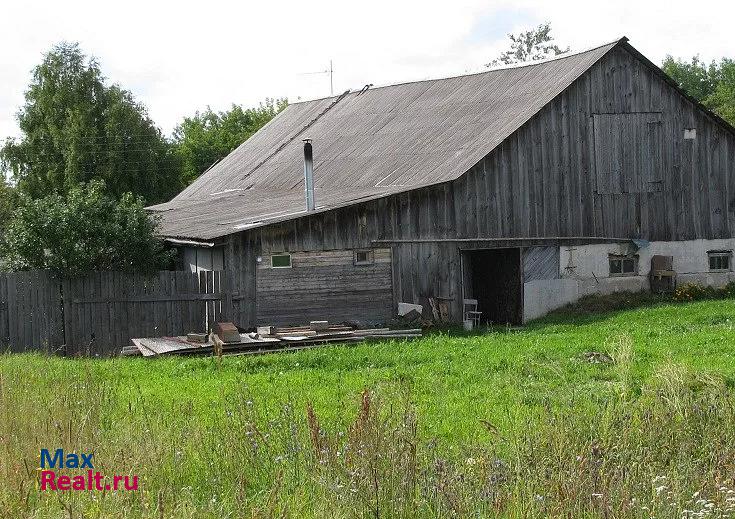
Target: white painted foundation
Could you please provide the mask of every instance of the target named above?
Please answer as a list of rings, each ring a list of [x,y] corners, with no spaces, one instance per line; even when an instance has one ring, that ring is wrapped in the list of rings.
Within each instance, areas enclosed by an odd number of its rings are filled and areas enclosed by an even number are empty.
[[[720,287],[735,280],[735,272],[709,272],[708,250],[735,250],[735,239],[719,239],[664,242],[652,242],[646,247],[637,249],[633,243],[618,243],[566,246],[559,247],[560,270],[558,279],[536,280],[524,284],[524,321],[532,320],[587,295],[594,294],[608,294],[621,291],[641,291],[650,289],[648,278],[652,256],[657,255],[673,256],[673,268],[677,273],[677,284],[692,283],[708,286]],[[609,276],[609,255],[635,253],[638,257],[638,271],[636,276]]]

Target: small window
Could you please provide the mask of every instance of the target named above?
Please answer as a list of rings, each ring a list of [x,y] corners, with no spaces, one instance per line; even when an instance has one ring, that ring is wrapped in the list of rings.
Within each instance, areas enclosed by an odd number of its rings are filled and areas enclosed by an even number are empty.
[[[354,250],[354,265],[356,266],[369,265],[374,263],[374,254],[372,250]]]
[[[731,261],[732,251],[708,251],[709,263],[709,267],[710,271],[715,271],[726,272],[731,270]]]
[[[271,268],[291,268],[291,254],[278,254],[271,256]]]
[[[609,255],[609,271],[611,276],[633,276],[637,275],[637,256],[627,256]]]

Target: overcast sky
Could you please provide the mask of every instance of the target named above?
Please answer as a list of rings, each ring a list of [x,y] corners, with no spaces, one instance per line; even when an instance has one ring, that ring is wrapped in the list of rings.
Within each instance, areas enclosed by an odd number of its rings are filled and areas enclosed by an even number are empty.
[[[549,20],[559,44],[577,49],[592,47],[626,35],[637,48],[658,64],[668,54],[685,58],[697,53],[708,60],[726,55],[735,57],[733,30],[735,1],[696,2],[625,0],[599,2],[532,0],[495,1],[457,0],[440,2],[387,0],[357,0],[296,2],[249,0],[238,1],[161,2],[156,0],[118,2],[63,0],[4,2],[0,26],[0,139],[18,134],[15,117],[34,66],[54,43],[78,40],[85,52],[97,57],[106,76],[134,93],[147,107],[151,116],[167,135],[182,118],[204,108],[224,109],[234,103],[252,106],[267,97],[287,97],[292,101],[329,95],[329,76],[315,73],[327,69],[330,58],[334,64],[334,89],[337,93],[372,83],[377,85],[478,71],[507,46],[507,33],[526,29]]]

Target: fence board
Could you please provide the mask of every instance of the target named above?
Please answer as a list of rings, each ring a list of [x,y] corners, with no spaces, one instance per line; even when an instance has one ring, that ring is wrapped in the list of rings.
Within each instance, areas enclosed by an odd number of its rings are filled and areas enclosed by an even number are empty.
[[[0,273],[0,351],[64,351],[68,355],[109,355],[129,344],[132,337],[181,335],[194,331],[201,332],[210,330],[213,323],[229,315],[230,294],[226,294],[230,284],[223,272],[160,272],[148,277],[142,275],[113,272],[90,273],[78,278],[58,280],[52,273],[44,271]]]
[[[8,296],[7,289],[7,280],[5,275],[0,274],[0,351],[6,351],[10,345],[8,318],[9,318]]]
[[[60,304],[61,298],[59,281],[51,273],[39,271],[28,272],[0,273],[0,350],[18,352],[35,350],[48,351],[57,351],[63,344],[63,325]]]

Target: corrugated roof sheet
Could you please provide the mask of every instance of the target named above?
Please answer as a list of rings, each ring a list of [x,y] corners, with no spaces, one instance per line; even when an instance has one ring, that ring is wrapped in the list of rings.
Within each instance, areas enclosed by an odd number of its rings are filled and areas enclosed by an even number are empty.
[[[304,211],[302,138],[312,138],[314,149],[315,197],[318,212],[373,198],[457,179],[521,126],[623,39],[587,51],[537,63],[462,76],[400,84],[290,105],[280,114],[171,201],[149,208],[161,215],[163,236],[203,239],[211,239],[246,229],[300,216]]]

